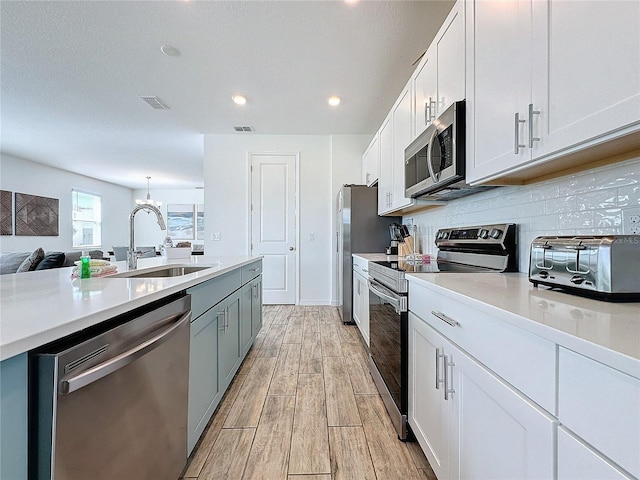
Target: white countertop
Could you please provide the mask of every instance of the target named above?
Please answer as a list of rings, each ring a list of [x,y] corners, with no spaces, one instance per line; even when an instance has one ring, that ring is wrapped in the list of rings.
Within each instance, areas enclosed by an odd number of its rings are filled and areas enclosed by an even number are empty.
[[[387,255],[383,253],[357,253],[352,255],[371,261],[396,261],[399,257],[396,255]]]
[[[120,278],[98,277],[83,279],[71,278],[72,267],[0,276],[0,360],[4,360],[106,320],[230,271],[261,258],[249,256],[192,256],[188,259],[142,258],[138,260],[138,269],[168,264],[176,265],[195,264],[212,267],[201,271],[178,277],[162,278]],[[127,271],[126,261],[114,262],[118,267],[118,273]]]
[[[640,303],[615,303],[587,298],[532,285],[524,273],[477,274],[451,273],[409,273],[405,276],[411,282],[439,291],[488,314],[582,354],[636,377],[640,379]]]

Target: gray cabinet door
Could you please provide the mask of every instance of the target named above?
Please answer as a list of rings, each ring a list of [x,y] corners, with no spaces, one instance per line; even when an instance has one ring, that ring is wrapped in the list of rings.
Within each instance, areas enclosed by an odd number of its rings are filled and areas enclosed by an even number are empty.
[[[240,334],[241,290],[238,290],[212,309],[223,314],[218,317],[218,373],[220,381],[220,388],[223,392],[231,381],[239,365],[240,359]]]
[[[219,309],[212,308],[191,323],[189,382],[188,423],[188,448],[190,452],[204,429],[215,406],[213,404],[219,391],[217,362],[218,350],[218,324],[223,322],[222,315],[218,314]]]
[[[247,353],[253,342],[252,325],[252,317],[254,286],[254,282],[250,282],[242,287],[241,296],[240,334],[240,338],[241,352],[243,356]]]
[[[261,275],[251,283],[252,288],[251,293],[252,293],[251,302],[251,325],[252,339],[254,339],[261,329],[262,325],[262,277]]]

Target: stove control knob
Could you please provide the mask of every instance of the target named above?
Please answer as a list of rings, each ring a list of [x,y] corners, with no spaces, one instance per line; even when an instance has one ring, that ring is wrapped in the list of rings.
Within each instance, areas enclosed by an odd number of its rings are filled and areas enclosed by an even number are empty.
[[[502,230],[496,228],[492,228],[489,232],[489,236],[494,239],[498,239],[502,236],[503,232]]]
[[[483,239],[487,239],[489,234],[489,231],[486,229],[480,229],[478,233],[479,238]]]
[[[573,275],[570,280],[573,284],[580,285],[585,281],[584,277],[583,277],[579,275]]]
[[[447,231],[443,231],[442,233],[441,231],[441,238],[443,239],[447,239],[449,237],[449,233]]]

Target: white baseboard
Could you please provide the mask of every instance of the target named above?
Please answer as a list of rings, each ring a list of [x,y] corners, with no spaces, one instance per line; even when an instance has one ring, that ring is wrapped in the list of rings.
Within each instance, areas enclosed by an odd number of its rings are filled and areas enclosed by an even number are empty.
[[[332,305],[331,301],[329,300],[300,300],[299,305],[304,306],[309,306]]]

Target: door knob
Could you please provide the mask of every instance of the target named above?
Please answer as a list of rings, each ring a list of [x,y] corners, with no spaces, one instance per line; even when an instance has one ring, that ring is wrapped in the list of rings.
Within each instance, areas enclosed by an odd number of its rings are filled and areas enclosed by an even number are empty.
[[[294,246],[290,246],[289,249],[290,251],[294,251],[295,249],[295,247]]]

